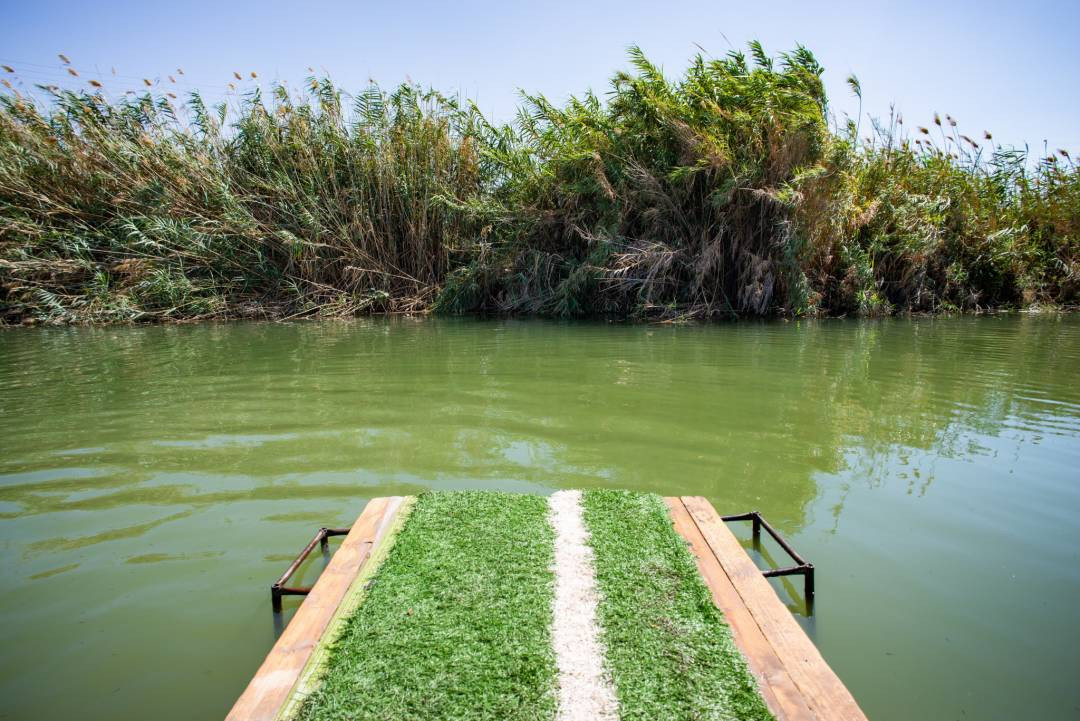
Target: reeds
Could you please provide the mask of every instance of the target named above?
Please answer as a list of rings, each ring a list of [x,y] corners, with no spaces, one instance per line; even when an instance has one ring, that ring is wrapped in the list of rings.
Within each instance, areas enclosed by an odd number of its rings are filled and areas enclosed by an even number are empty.
[[[303,93],[272,85],[265,95],[254,85],[226,105],[154,90],[109,100],[106,82],[89,78],[85,92],[39,86],[36,99],[12,84],[17,69],[4,68],[6,93],[0,94],[0,316],[4,322],[144,320],[442,310],[657,318],[722,317],[743,314],[881,313],[1076,303],[1080,292],[1080,174],[1068,151],[1046,152],[1040,160],[962,130],[950,115],[909,133],[896,114],[860,140],[858,123],[830,129],[820,66],[804,47],[772,59],[754,42],[748,55],[694,59],[680,80],[667,79],[637,48],[631,51],[632,71],[615,74],[608,101],[589,94],[558,107],[541,96],[525,96],[515,123],[493,126],[468,104],[410,85],[346,95],[325,78],[310,78]]]
[[[817,162],[827,141],[820,65],[805,49],[781,56],[777,68],[757,44],[752,46],[755,62],[736,52],[721,60],[695,59],[682,80],[671,82],[636,48],[630,51],[635,72],[616,74],[607,104],[590,94],[559,109],[542,96],[527,96],[514,127],[491,129],[483,141],[501,180],[491,197],[497,209],[490,218],[500,245],[492,252],[482,247],[473,262],[452,274],[440,302],[448,307],[566,315],[593,313],[655,317],[708,317],[741,312],[763,314],[786,308],[801,281],[793,250],[789,186],[800,170]]]
[[[341,93],[326,80],[313,80],[311,94],[299,100],[282,87],[274,88],[270,101],[254,90],[230,110],[225,104],[209,108],[197,93],[187,98],[185,119],[167,96],[146,95],[110,102],[101,95],[57,90],[43,106],[17,94],[0,97],[0,252],[6,319],[96,320],[344,313],[422,308],[429,304],[449,267],[451,252],[476,236],[470,220],[438,199],[443,187],[474,195],[480,191],[479,155],[468,138],[473,112],[440,95],[405,85],[390,93],[370,87],[345,111]]]
[[[998,147],[984,130],[982,143],[961,132],[955,117],[935,118],[935,131],[919,127],[913,139],[895,112],[886,122],[875,123],[873,136],[859,142],[852,134],[835,136],[823,165],[825,171],[801,189],[803,200],[796,209],[797,222],[806,239],[808,252],[803,261],[819,309],[831,313],[883,314],[898,311],[933,312],[1031,306],[1037,304],[1069,306],[1080,302],[1080,172],[1067,152],[1033,159],[1026,150]]]

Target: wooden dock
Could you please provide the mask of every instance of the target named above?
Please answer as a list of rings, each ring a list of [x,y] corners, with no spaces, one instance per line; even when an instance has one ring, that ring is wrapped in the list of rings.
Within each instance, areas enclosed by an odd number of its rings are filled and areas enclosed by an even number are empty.
[[[333,623],[346,615],[347,606],[344,602],[362,578],[365,564],[371,559],[405,501],[405,497],[383,497],[370,500],[317,581],[226,718],[230,721],[275,721],[282,718],[307,674],[313,671],[320,651],[325,651],[324,637],[330,637]]]
[[[676,529],[689,544],[716,604],[724,613],[738,647],[746,659],[767,704],[778,721],[867,721],[865,716],[850,693],[828,665],[708,500],[702,497],[665,497]]]
[[[778,721],[867,721],[854,699],[828,665],[707,499],[700,497],[665,497],[675,529],[688,543],[716,604],[724,613],[738,647],[746,659],[766,703]],[[228,715],[226,721],[285,721],[294,710],[299,697],[309,690],[326,649],[344,618],[352,613],[377,557],[401,508],[411,500],[407,497],[373,498],[364,509],[328,565]]]

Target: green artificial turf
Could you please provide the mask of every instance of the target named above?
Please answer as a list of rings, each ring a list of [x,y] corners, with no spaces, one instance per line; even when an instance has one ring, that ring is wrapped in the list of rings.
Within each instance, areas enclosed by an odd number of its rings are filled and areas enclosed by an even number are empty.
[[[601,637],[607,648],[607,666],[615,683],[622,721],[737,719],[744,721],[772,719],[720,612],[714,604],[684,540],[675,532],[661,497],[651,494],[598,490],[584,493],[584,515],[594,553],[598,589],[602,596],[598,610]]]
[[[556,668],[550,641],[552,590],[553,533],[547,521],[548,505],[544,497],[487,492],[424,493],[418,499],[358,611],[349,620],[330,653],[321,687],[303,702],[298,718],[308,721],[447,719],[509,719],[528,721],[553,718],[556,705]]]

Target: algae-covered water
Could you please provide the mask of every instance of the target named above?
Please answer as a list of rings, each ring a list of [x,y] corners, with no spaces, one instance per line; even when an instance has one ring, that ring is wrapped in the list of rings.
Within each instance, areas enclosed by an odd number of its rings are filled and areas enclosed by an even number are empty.
[[[759,508],[818,568],[816,605],[799,619],[872,720],[879,721],[1080,717],[1080,364],[1080,316],[875,320],[667,327],[503,321],[374,320],[350,322],[8,330],[0,334],[0,554],[0,719],[221,719],[272,643],[282,621],[271,614],[268,586],[320,525],[349,525],[370,497],[433,489],[492,488],[541,493],[567,487],[622,487],[666,494],[705,494],[724,514]],[[796,585],[773,581],[796,613],[805,614]]]

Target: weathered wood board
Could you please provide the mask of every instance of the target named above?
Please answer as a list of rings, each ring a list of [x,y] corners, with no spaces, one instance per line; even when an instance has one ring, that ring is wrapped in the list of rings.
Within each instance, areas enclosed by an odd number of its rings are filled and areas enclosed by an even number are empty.
[[[304,670],[327,630],[339,607],[376,547],[384,538],[406,497],[384,497],[371,499],[315,584],[228,715],[226,721],[275,721],[290,698]]]
[[[867,721],[865,716],[850,693],[826,662],[707,499],[687,496],[666,498],[670,514],[677,530],[689,544],[716,604],[723,611],[732,630],[735,642],[745,658],[770,709],[779,721]]]

